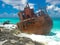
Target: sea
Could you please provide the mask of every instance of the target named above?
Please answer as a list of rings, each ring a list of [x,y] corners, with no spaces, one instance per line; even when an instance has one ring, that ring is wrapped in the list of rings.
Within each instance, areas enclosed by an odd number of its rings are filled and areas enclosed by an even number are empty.
[[[53,26],[49,35],[47,36],[49,36],[48,39],[50,37],[57,42],[60,42],[60,19],[52,19],[53,23]],[[6,20],[7,22],[7,20],[11,22],[9,23],[16,24],[21,20],[18,18],[0,18],[0,24],[3,24]]]
[[[0,18],[0,24],[2,24],[6,21],[8,21],[12,24],[16,24],[21,20],[18,18]]]

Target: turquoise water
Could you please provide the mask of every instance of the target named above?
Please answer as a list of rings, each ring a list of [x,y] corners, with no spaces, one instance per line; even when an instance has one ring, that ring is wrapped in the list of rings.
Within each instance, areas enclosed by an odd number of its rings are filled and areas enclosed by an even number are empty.
[[[53,23],[53,26],[52,31],[58,31],[56,30],[60,31],[60,19],[52,19]],[[8,20],[11,22],[9,23],[15,24],[19,22],[20,21],[19,18],[0,18],[0,23],[2,23]]]
[[[11,21],[9,22],[15,24],[18,23],[20,21],[19,18],[0,18],[0,23],[2,23],[8,20]],[[53,28],[51,29],[60,29],[60,19],[52,19],[53,23]]]
[[[21,20],[18,18],[0,18],[0,23],[4,23],[2,22],[9,20],[11,23],[15,24],[19,22]],[[52,19],[53,23],[53,28],[58,29],[60,29],[60,19]]]
[[[19,22],[20,21],[19,18],[0,18],[0,23],[2,23],[8,20],[9,21],[11,22],[9,23],[15,24]]]
[[[52,19],[53,21],[53,26],[52,31],[56,32],[54,31],[60,31],[60,19]]]

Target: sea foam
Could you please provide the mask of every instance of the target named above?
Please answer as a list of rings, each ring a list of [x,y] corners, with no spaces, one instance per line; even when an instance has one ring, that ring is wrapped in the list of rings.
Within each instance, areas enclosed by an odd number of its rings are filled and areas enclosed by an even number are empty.
[[[39,43],[44,43],[44,45],[60,45],[60,33],[56,33],[55,35],[42,35],[30,34],[22,33],[16,36],[23,37],[27,37],[33,40],[34,41],[41,42]]]

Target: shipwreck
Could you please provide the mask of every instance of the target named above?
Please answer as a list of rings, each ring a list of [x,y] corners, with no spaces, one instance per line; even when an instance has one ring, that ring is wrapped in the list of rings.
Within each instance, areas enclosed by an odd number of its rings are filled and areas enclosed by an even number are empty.
[[[20,30],[22,30],[20,31],[24,33],[35,34],[39,34],[44,35],[49,34],[49,33],[51,30],[53,24],[51,19],[49,15],[42,10],[40,9],[41,10],[37,13],[34,12],[34,9],[31,9],[29,6],[29,4],[27,4],[24,9],[24,10],[19,12],[18,15],[20,19],[20,22],[17,23],[17,25],[19,29]]]

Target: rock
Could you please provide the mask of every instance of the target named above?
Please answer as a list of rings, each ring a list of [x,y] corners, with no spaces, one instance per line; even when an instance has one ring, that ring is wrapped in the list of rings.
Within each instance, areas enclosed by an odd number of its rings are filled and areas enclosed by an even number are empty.
[[[0,35],[0,41],[3,41],[8,40],[1,45],[44,45],[41,43],[36,42],[29,38],[25,37],[18,37],[13,35],[12,33],[8,32],[1,32]]]
[[[2,44],[5,45],[42,45],[44,44],[33,41],[29,38],[23,37],[21,37],[17,40],[13,40],[15,39],[11,40],[11,39],[7,41],[4,43]],[[12,43],[12,41],[13,41],[13,42]]]

